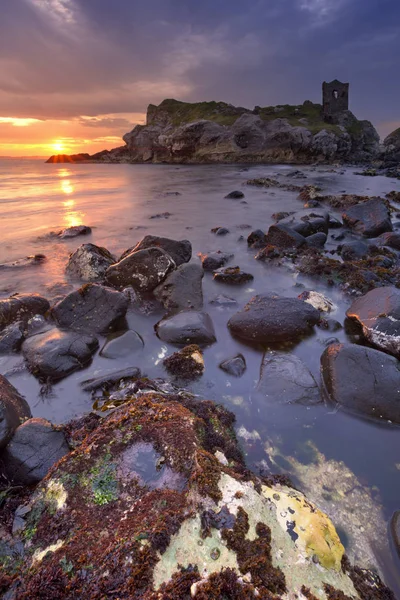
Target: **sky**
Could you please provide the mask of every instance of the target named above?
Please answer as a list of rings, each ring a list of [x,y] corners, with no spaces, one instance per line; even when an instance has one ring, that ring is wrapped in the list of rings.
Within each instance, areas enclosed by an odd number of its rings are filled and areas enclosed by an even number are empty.
[[[321,83],[337,78],[350,84],[350,108],[358,118],[371,120],[383,137],[400,125],[400,0],[0,0],[0,155],[15,156],[40,155],[86,151],[90,153],[123,145],[121,136],[138,124],[144,124],[147,105],[160,103],[165,97],[191,101],[216,100],[252,108],[256,105],[299,104],[307,99],[321,103]]]

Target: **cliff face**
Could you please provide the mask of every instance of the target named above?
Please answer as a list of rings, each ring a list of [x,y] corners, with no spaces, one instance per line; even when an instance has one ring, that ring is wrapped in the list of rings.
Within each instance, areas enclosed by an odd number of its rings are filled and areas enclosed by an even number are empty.
[[[89,160],[102,162],[205,163],[305,163],[342,161],[357,162],[370,162],[380,155],[379,136],[370,121],[360,121],[349,111],[344,111],[326,122],[322,115],[322,106],[308,101],[298,106],[285,105],[273,107],[256,107],[252,110],[219,102],[186,103],[173,100],[164,100],[159,106],[149,105],[146,125],[138,125],[123,137],[126,146],[92,155]],[[47,162],[59,162],[55,156]]]
[[[400,127],[387,136],[383,142],[385,154],[385,161],[387,162],[400,163]]]

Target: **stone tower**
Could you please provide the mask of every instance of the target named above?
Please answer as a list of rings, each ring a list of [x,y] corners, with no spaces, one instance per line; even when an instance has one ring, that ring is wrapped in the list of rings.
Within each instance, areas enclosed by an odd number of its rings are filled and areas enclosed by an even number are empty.
[[[349,83],[342,83],[337,80],[333,80],[331,83],[324,82],[322,86],[323,96],[323,112],[324,116],[328,117],[349,109]]]

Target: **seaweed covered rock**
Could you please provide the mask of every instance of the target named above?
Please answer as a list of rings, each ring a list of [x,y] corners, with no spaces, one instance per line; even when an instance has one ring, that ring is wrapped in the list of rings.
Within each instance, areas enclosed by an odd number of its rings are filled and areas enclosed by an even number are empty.
[[[195,379],[202,375],[204,371],[204,359],[200,348],[196,345],[192,344],[164,359],[163,364],[167,371],[176,377],[189,380],[191,379]]]
[[[346,313],[348,317],[356,321],[360,324],[364,336],[366,340],[378,348],[384,351],[400,357],[400,292],[399,288],[386,286],[372,290],[362,297],[355,300]]]
[[[87,282],[96,281],[104,277],[107,268],[116,262],[115,257],[105,248],[97,246],[93,244],[82,244],[76,251],[71,254],[66,267],[66,272],[69,277]]]
[[[162,283],[170,272],[175,269],[176,264],[169,254],[159,247],[152,247],[144,249],[135,249],[123,258],[117,263],[109,267],[106,273],[106,283],[117,288],[122,288],[130,286],[136,291],[141,292],[151,292],[161,283]]]
[[[77,290],[69,294],[52,308],[52,316],[59,327],[81,332],[98,333],[107,333],[115,327],[119,320],[125,316],[128,306],[128,299],[124,294],[108,287],[97,284],[90,283],[84,285]]]
[[[326,393],[330,401],[337,404],[350,412],[372,419],[389,421],[400,424],[400,399],[399,395],[400,383],[400,362],[395,358],[374,349],[356,345],[335,343],[328,346],[321,357],[322,378]]]
[[[24,398],[19,393],[15,387],[4,377],[0,374],[0,449],[5,447],[11,438],[15,431],[22,423],[26,419],[31,418],[31,412],[28,404]]]
[[[160,301],[168,312],[173,312],[190,309],[199,310],[203,309],[203,302],[202,281],[204,274],[202,267],[198,264],[194,263],[184,263],[178,267],[175,271],[171,272],[163,282],[155,288],[153,292],[155,297]]]
[[[121,260],[132,252],[147,249],[154,247],[160,248],[166,252],[173,260],[177,267],[186,262],[189,262],[192,256],[192,247],[189,240],[175,240],[157,236],[147,235],[135,246],[129,249],[123,253],[119,260]]]
[[[342,568],[344,549],[330,519],[300,492],[283,484],[260,478],[245,470],[235,438],[232,414],[214,403],[182,397],[151,393],[137,396],[92,427],[73,452],[53,467],[37,489],[26,510],[20,536],[27,541],[18,569],[10,568],[6,586],[17,600],[40,597],[44,600],[105,597],[140,598],[145,600],[197,598],[202,599],[227,597],[246,598],[278,598],[300,597],[303,586],[321,600],[331,598],[328,588],[340,597],[361,598],[350,575]],[[222,464],[215,455],[225,456],[227,464]]]
[[[279,342],[298,339],[310,333],[314,325],[320,321],[320,314],[315,308],[299,299],[281,297],[270,294],[268,295],[260,295],[253,297],[243,309],[232,316],[228,323],[228,327],[233,335],[246,341],[263,344]]]
[[[44,298],[36,294],[18,294],[4,299],[0,299],[0,330],[13,322],[23,320],[27,320],[37,314],[44,314],[49,310],[50,306],[49,302]]]

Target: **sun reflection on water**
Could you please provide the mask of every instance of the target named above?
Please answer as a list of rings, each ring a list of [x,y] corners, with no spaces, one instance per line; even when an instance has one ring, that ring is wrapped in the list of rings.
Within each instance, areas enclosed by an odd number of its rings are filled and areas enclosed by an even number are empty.
[[[77,210],[75,206],[76,202],[72,197],[67,200],[63,201],[63,206],[65,210],[63,217],[66,226],[69,227],[82,225],[84,221],[85,213]],[[72,183],[70,177],[72,174],[70,170],[66,168],[63,168],[58,171],[58,175],[61,179],[60,186],[62,193],[68,196],[72,195],[75,191],[74,185]]]

